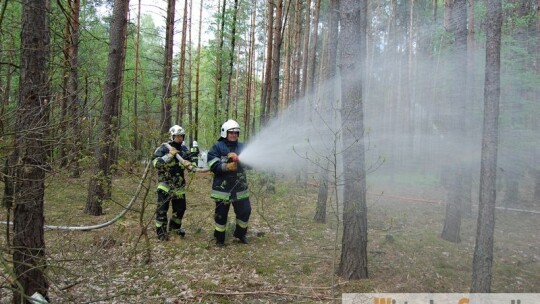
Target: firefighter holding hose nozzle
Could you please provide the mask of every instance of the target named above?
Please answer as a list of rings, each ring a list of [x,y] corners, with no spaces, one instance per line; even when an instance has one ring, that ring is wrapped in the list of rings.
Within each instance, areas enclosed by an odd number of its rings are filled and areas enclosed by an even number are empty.
[[[186,208],[186,192],[185,187],[186,183],[184,173],[185,169],[192,171],[196,170],[191,161],[190,155],[186,146],[182,145],[185,135],[185,131],[181,126],[175,125],[169,129],[170,141],[160,145],[154,152],[153,165],[158,170],[157,204],[155,224],[158,240],[165,241],[169,239],[167,228],[169,226],[170,231],[184,237],[186,232],[182,227],[182,221]],[[167,214],[170,203],[172,206],[172,216],[167,224]]]
[[[236,223],[235,230],[233,235],[243,244],[249,244],[248,240],[246,236],[251,210],[247,179],[245,168],[240,161],[238,156],[242,151],[244,147],[243,143],[238,142],[240,131],[240,126],[235,120],[228,120],[221,126],[220,137],[208,153],[208,165],[210,169],[214,174],[212,185],[211,197],[215,200],[215,216],[214,237],[216,242],[216,246],[223,247],[225,243],[225,236],[228,213],[232,204],[236,217]]]

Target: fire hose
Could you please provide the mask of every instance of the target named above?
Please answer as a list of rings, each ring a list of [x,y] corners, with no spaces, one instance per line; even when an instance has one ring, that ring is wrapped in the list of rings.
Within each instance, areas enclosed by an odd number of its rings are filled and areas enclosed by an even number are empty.
[[[209,170],[209,168],[200,168],[192,166],[189,167],[191,168],[188,168],[189,171],[194,172],[200,172],[198,173],[208,172]],[[181,157],[179,153],[176,153],[175,156],[178,161],[183,164],[185,160]],[[165,146],[170,150],[173,148],[169,143],[165,143]]]
[[[131,199],[127,206],[117,215],[112,219],[104,223],[88,226],[62,226],[44,225],[44,230],[56,230],[79,231],[85,231],[94,230],[106,227],[114,223],[125,215],[131,208],[134,203],[138,197],[140,193],[144,182],[148,174],[152,162],[148,162],[136,191],[134,195]],[[206,172],[210,170],[207,168],[198,168],[196,167],[191,170],[193,172]],[[11,225],[14,223],[0,220],[0,224]],[[184,160],[177,152],[176,157],[181,163]]]

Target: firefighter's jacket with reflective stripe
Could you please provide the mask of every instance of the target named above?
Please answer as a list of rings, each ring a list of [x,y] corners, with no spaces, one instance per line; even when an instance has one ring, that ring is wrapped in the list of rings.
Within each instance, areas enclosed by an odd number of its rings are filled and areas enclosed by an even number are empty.
[[[227,153],[234,152],[239,156],[244,147],[244,143],[233,142],[220,138],[216,144],[211,148],[207,155],[209,169],[214,173],[211,196],[211,197],[218,200],[229,201],[233,200],[234,201],[249,197],[247,178],[245,169],[241,162],[238,164],[237,171],[233,172],[228,172],[223,170],[224,165],[227,161]]]
[[[184,168],[183,164],[179,162],[177,158],[175,157],[168,162],[164,161],[163,157],[169,154],[169,148],[167,147],[167,143],[163,143],[154,151],[153,166],[157,169],[158,175],[158,188],[164,190],[165,192],[169,192],[169,190],[176,190],[183,189],[185,185]],[[168,142],[168,144],[178,150],[178,152],[183,159],[190,161],[188,154],[188,148],[185,146],[172,141]]]

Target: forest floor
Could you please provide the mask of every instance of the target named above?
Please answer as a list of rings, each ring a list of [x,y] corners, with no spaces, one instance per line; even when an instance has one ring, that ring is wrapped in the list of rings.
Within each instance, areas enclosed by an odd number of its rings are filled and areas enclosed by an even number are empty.
[[[187,196],[188,209],[184,218],[185,238],[173,235],[168,243],[158,241],[152,226],[155,207],[155,172],[143,183],[149,191],[141,193],[131,210],[125,216],[106,228],[88,231],[46,230],[45,237],[48,266],[46,270],[50,284],[49,295],[52,303],[340,303],[342,293],[386,292],[413,293],[469,292],[476,225],[476,208],[462,219],[461,243],[451,243],[440,239],[445,213],[445,193],[433,183],[369,183],[368,202],[368,279],[348,281],[334,275],[340,260],[341,226],[335,215],[335,202],[328,203],[327,224],[317,224],[313,220],[318,189],[316,182],[298,183],[293,179],[276,179],[273,192],[254,175],[250,177],[252,212],[249,231],[250,244],[246,245],[235,241],[229,230],[225,248],[216,248],[213,241],[213,201],[209,198],[211,173],[200,173],[190,177]],[[540,215],[497,210],[494,244],[493,292],[540,293]],[[48,178],[46,183],[45,218],[47,225],[84,226],[109,221],[124,208],[135,193],[142,171],[118,173],[113,182],[113,199],[104,203],[104,215],[95,217],[84,214],[88,177],[73,179],[61,172]],[[11,296],[8,286],[11,279],[11,257],[6,238],[6,226],[2,225],[0,236],[0,303],[8,303]],[[6,212],[4,208],[0,212],[0,221],[6,220]],[[228,222],[233,222],[235,213],[231,210]]]

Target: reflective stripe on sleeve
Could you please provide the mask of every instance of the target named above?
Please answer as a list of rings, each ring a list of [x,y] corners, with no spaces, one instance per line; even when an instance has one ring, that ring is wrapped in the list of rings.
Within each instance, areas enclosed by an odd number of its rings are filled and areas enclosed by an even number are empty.
[[[219,158],[215,158],[211,160],[208,162],[208,167],[211,168],[215,163],[219,161]]]

